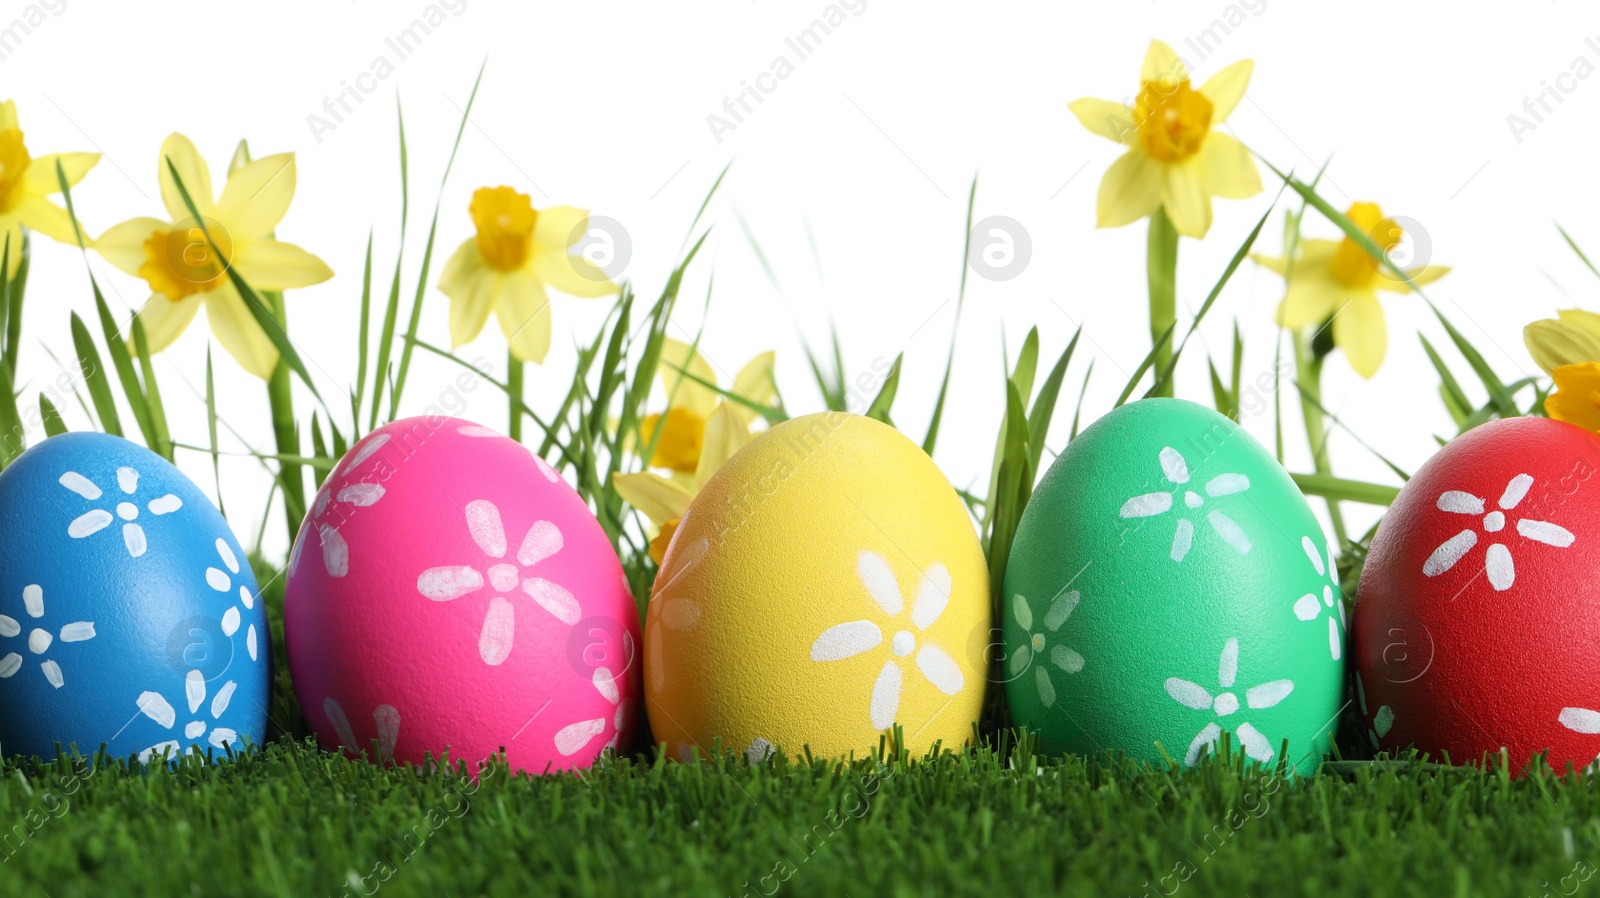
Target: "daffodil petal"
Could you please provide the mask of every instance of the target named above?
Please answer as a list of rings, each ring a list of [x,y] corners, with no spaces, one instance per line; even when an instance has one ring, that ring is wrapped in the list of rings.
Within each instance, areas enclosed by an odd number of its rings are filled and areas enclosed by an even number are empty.
[[[13,129],[20,128],[15,102],[9,99],[0,104],[0,130]]]
[[[536,276],[548,286],[563,293],[580,298],[596,298],[616,293],[619,288],[604,271],[581,256],[567,253],[564,249],[556,251],[546,251],[542,249],[533,257],[533,270]]]
[[[751,435],[747,424],[727,401],[719,403],[705,424],[704,441],[696,473],[696,483],[703,486],[728,459],[750,442]]]
[[[467,281],[480,269],[484,267],[475,240],[470,238],[458,246],[443,266],[438,284],[438,289],[452,298],[465,291]]]
[[[1253,60],[1245,59],[1234,63],[1217,72],[1198,89],[1212,104],[1211,127],[1222,124],[1244,96],[1253,71]]]
[[[49,195],[60,192],[60,181],[57,169],[58,162],[69,187],[77,185],[102,157],[97,153],[64,153],[50,154],[33,159],[24,173],[24,188],[32,193]]]
[[[458,347],[472,341],[480,334],[496,304],[500,290],[500,276],[494,271],[480,263],[458,274],[449,287],[442,280],[439,287],[451,300],[449,323],[453,347]]]
[[[1387,337],[1383,309],[1374,295],[1350,296],[1346,306],[1333,317],[1333,340],[1344,352],[1351,367],[1364,378],[1370,379],[1380,367],[1386,352]]]
[[[1247,149],[1238,141],[1229,135],[1213,131],[1207,136],[1200,155],[1204,173],[1204,188],[1211,195],[1232,199],[1243,199],[1261,193],[1262,185],[1256,165]]]
[[[704,419],[714,410],[719,400],[719,394],[694,380],[681,375],[680,368],[709,383],[716,383],[715,371],[702,355],[687,344],[671,338],[665,338],[660,354],[659,371],[665,391],[671,406],[690,411]]]
[[[617,474],[611,478],[617,491],[623,500],[660,526],[670,521],[680,519],[688,510],[694,495],[679,485],[658,475],[647,473]]]
[[[1192,159],[1165,165],[1161,185],[1161,203],[1178,234],[1197,239],[1203,238],[1208,231],[1212,218],[1211,201],[1205,190],[1206,185],[1202,169]]]
[[[1547,373],[1554,374],[1556,369],[1564,366],[1579,365],[1600,360],[1600,336],[1558,320],[1546,319],[1533,322],[1526,326],[1523,333],[1525,346],[1538,366]]]
[[[1437,280],[1450,271],[1449,266],[1428,266],[1421,268],[1406,269],[1405,273],[1410,279],[1410,284],[1395,276],[1386,268],[1380,267],[1374,284],[1378,289],[1399,293],[1411,293],[1411,284],[1422,286]]]
[[[536,246],[542,250],[565,250],[578,242],[586,231],[589,214],[588,210],[567,206],[552,206],[537,211],[533,238]]]
[[[1100,184],[1097,202],[1097,227],[1119,227],[1149,216],[1161,205],[1162,164],[1136,148],[1126,153],[1110,166]]]
[[[1255,253],[1251,253],[1249,258],[1260,266],[1281,276],[1285,275],[1288,269],[1288,259],[1284,257],[1273,257]]]
[[[202,294],[194,294],[174,302],[162,295],[156,294],[149,298],[137,316],[145,335],[147,347],[152,354],[160,352],[172,344],[187,328],[203,303]],[[137,351],[132,342],[130,329],[129,347],[131,352]]]
[[[230,283],[225,282],[203,294],[208,318],[213,333],[222,345],[246,371],[264,380],[268,379],[276,366],[279,355],[275,345],[257,322],[240,295]]]
[[[502,276],[500,295],[495,307],[496,314],[511,351],[517,358],[527,362],[542,363],[549,349],[552,332],[551,311],[543,284],[529,272],[510,272]]]
[[[1284,327],[1294,329],[1321,324],[1336,312],[1347,302],[1345,290],[1333,280],[1309,273],[1293,275],[1278,311],[1278,323]]]
[[[1143,61],[1140,78],[1142,82],[1160,81],[1164,79],[1174,82],[1188,79],[1189,75],[1181,60],[1169,45],[1159,40],[1152,40]]]
[[[1133,110],[1121,103],[1093,98],[1082,98],[1071,103],[1068,108],[1075,114],[1081,124],[1092,133],[1118,143],[1131,146],[1135,140],[1137,132],[1133,119]]]
[[[175,133],[168,136],[163,143],[158,161],[159,169],[158,175],[163,202],[173,222],[181,222],[192,217],[169,167],[175,168],[196,208],[202,216],[215,217],[214,195],[211,183],[209,168],[191,141],[182,134]]]
[[[138,269],[146,260],[144,245],[155,231],[168,228],[169,224],[156,218],[142,217],[128,220],[112,227],[92,242],[93,249],[115,267],[131,275],[138,276]]]
[[[1600,314],[1578,309],[1565,309],[1557,311],[1558,319],[1562,324],[1584,331],[1600,341]],[[1600,361],[1600,355],[1595,358]]]
[[[310,286],[327,280],[333,276],[332,270],[318,257],[294,245],[273,240],[237,244],[231,264],[253,289],[276,291]]]
[[[230,231],[231,238],[236,242],[260,240],[270,234],[286,214],[296,190],[297,171],[293,152],[270,156],[244,164],[238,171],[230,176],[216,205],[216,215]]]
[[[775,379],[775,352],[768,351],[751,359],[736,375],[732,392],[752,402],[764,405],[771,405],[777,397],[777,389]],[[734,404],[735,410],[747,422],[752,422],[759,416],[758,412],[740,404]]]
[[[25,196],[10,212],[27,228],[61,242],[74,246],[78,245],[80,236],[75,230],[73,220],[67,211],[39,195]],[[80,235],[84,243],[88,243],[89,239],[87,232]]]

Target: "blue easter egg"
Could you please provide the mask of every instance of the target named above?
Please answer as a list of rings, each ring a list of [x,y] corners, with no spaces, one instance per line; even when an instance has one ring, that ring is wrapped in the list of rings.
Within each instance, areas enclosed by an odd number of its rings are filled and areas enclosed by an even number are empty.
[[[268,697],[269,631],[256,580],[228,524],[202,491],[174,466],[147,449],[118,437],[91,432],[54,436],[28,450],[0,474],[0,754],[53,757],[58,743],[90,755],[104,743],[112,756],[136,755],[144,762],[201,750],[259,744],[264,740]]]

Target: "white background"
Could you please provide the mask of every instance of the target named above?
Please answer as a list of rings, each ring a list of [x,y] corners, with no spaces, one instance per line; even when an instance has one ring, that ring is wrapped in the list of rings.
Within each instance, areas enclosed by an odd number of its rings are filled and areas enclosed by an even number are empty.
[[[936,459],[956,485],[983,484],[1002,403],[1002,337],[1014,351],[1031,325],[1043,335],[1041,374],[1081,322],[1087,334],[1064,393],[1073,398],[1089,357],[1097,359],[1085,417],[1102,415],[1147,349],[1143,228],[1094,229],[1095,188],[1120,148],[1083,130],[1065,106],[1076,97],[1131,97],[1148,40],[1164,38],[1191,64],[1196,84],[1239,57],[1257,60],[1251,87],[1227,127],[1277,166],[1307,175],[1332,155],[1324,193],[1339,208],[1364,198],[1424,225],[1434,261],[1454,268],[1430,293],[1508,381],[1536,371],[1521,343],[1521,326],[1567,305],[1598,307],[1596,284],[1556,234],[1555,219],[1600,253],[1594,159],[1600,76],[1581,81],[1537,128],[1515,139],[1506,118],[1582,56],[1599,66],[1600,15],[1574,4],[1436,5],[1205,2],[916,4],[866,0],[802,62],[784,43],[824,12],[824,1],[591,4],[464,1],[403,61],[385,43],[425,11],[423,1],[186,4],[58,2],[0,63],[1,92],[16,99],[32,153],[99,149],[106,157],[74,193],[80,215],[93,234],[134,215],[160,215],[156,151],[171,130],[191,136],[211,163],[217,185],[237,139],[247,136],[255,153],[297,152],[300,190],[278,236],[321,255],[338,274],[330,283],[288,294],[292,336],[326,392],[340,394],[353,378],[362,251],[372,228],[380,274],[396,248],[399,200],[394,94],[404,101],[413,175],[410,259],[416,261],[444,161],[480,61],[489,68],[443,200],[437,265],[472,229],[465,210],[472,189],[503,183],[532,194],[535,205],[574,204],[624,223],[634,250],[625,275],[652,299],[672,267],[693,214],[719,170],[737,160],[708,216],[716,228],[677,313],[677,336],[693,334],[711,271],[717,286],[702,348],[727,378],[758,349],[778,350],[780,384],[794,414],[819,407],[799,341],[821,342],[836,321],[852,373],[907,353],[895,420],[920,442],[955,322],[967,185],[979,173],[977,218],[1004,214],[1027,227],[1034,252],[1024,273],[1003,283],[971,278],[950,401]],[[1387,456],[1414,470],[1452,429],[1415,331],[1449,343],[1420,300],[1385,295],[1391,350],[1380,373],[1363,382],[1336,355],[1328,364],[1327,404]],[[1233,319],[1246,330],[1245,379],[1271,369],[1280,280],[1247,264],[1226,291],[1182,365],[1179,395],[1210,404],[1204,357],[1213,350],[1225,371]],[[57,374],[40,343],[70,359],[69,310],[93,323],[93,302],[77,250],[38,240],[25,320],[23,371],[35,391]],[[1179,305],[1193,311],[1275,192],[1248,201],[1219,201],[1209,239],[1181,241]],[[202,318],[158,363],[176,438],[204,444],[203,361],[208,334]],[[568,385],[575,340],[590,340],[607,304],[554,296],[555,345],[545,366],[528,371],[533,405],[548,410]],[[264,387],[215,349],[223,416],[262,452],[271,447]],[[796,68],[745,121],[716,140],[706,118],[783,54]],[[224,491],[235,526],[249,544],[269,481],[253,459],[228,459]],[[396,69],[345,121],[316,139],[306,119],[383,55]],[[419,354],[403,411],[418,413],[456,372]],[[1339,474],[1393,483],[1392,474],[1342,435],[1332,447]],[[148,287],[94,259],[95,270],[120,315],[144,302]],[[1202,59],[1186,41],[1231,12],[1244,20]],[[480,387],[465,415],[504,428],[504,397]],[[430,286],[421,333],[446,344],[446,300]],[[503,377],[504,344],[494,323],[461,355],[489,357]],[[737,222],[741,214],[762,244],[780,284],[765,276]],[[1290,469],[1308,470],[1304,438],[1290,411]],[[209,492],[210,459],[187,452],[180,463]],[[1055,452],[1066,442],[1069,397],[1050,441]],[[268,553],[285,550],[281,522],[266,528]],[[1470,372],[1452,349],[1442,349],[1477,400]],[[1245,424],[1270,445],[1269,413]],[[29,6],[5,0],[0,27]],[[1277,217],[1259,247],[1279,251]],[[1313,213],[1307,233],[1335,236]]]

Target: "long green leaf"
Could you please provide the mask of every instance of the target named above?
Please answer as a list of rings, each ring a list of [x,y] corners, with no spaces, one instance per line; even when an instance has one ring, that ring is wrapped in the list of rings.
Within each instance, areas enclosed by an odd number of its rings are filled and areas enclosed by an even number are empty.
[[[1064,377],[1082,333],[1081,324],[1040,388],[1028,417],[1028,433],[1030,464],[1034,471],[1039,469],[1049,430]]]
[[[872,418],[893,427],[890,412],[898,388],[903,360],[903,353],[897,356],[877,395],[866,412],[866,417]]]
[[[16,400],[16,396],[10,371],[6,365],[0,365],[0,470],[7,466],[25,451],[25,433]]]
[[[976,173],[970,186],[963,240],[962,267],[951,340],[941,384],[922,447],[925,454],[932,456],[936,443],[948,394],[965,296],[967,279],[970,264],[971,236],[978,179]]]
[[[1340,478],[1334,476],[1309,473],[1293,473],[1292,478],[1305,494],[1345,501],[1349,501],[1387,507],[1399,496],[1400,488]]]
[[[39,393],[39,404],[42,423],[48,437],[58,436],[69,431],[58,409],[44,393]]]
[[[70,317],[72,336],[81,374],[88,390],[97,415],[100,428],[103,432],[117,436],[123,436],[123,431],[102,361],[87,328],[74,311]]]

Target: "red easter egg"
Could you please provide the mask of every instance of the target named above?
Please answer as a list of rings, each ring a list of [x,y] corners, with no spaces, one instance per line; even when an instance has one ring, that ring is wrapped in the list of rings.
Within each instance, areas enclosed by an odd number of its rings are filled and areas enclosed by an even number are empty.
[[[1358,700],[1373,746],[1388,752],[1415,747],[1458,763],[1474,763],[1505,748],[1512,771],[1521,772],[1535,753],[1544,751],[1553,769],[1585,768],[1600,756],[1600,477],[1600,437],[1575,426],[1544,418],[1516,418],[1486,423],[1455,439],[1431,458],[1407,483],[1380,525],[1361,575],[1352,631]]]

